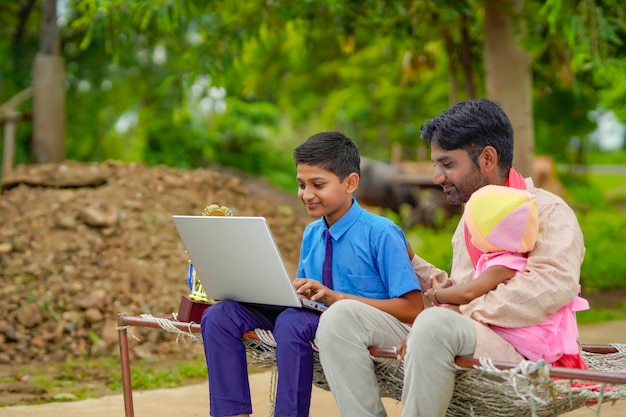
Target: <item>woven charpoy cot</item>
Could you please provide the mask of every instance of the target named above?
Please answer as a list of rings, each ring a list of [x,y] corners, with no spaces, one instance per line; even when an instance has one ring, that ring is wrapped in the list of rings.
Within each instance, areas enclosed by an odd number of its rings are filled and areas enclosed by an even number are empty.
[[[591,407],[599,416],[602,406],[626,397],[626,344],[612,344],[600,347],[584,345],[583,356],[590,370],[586,371],[576,369],[556,368],[542,362],[524,361],[518,364],[495,362],[488,359],[456,358],[457,370],[454,394],[447,413],[447,417],[474,416],[494,417],[555,416],[586,406]],[[381,396],[400,400],[403,382],[403,362],[396,360],[392,349],[371,347],[370,351],[379,383]],[[271,332],[257,329],[242,336],[247,351],[250,364],[275,368],[275,351],[276,343]],[[202,340],[199,333],[185,330],[180,326],[174,326],[172,320],[143,315],[157,321],[163,329],[196,340]],[[325,390],[329,390],[319,359],[319,355],[314,344],[314,385]]]
[[[626,345],[615,344],[609,349],[590,349],[582,353],[591,371],[573,370],[554,368],[542,362],[524,361],[518,364],[496,363],[488,359],[457,358],[456,362],[458,367],[453,397],[447,413],[448,417],[473,416],[498,417],[555,416],[588,405],[595,405],[598,416],[602,404],[626,398]],[[379,384],[381,396],[400,400],[403,383],[403,363],[397,360],[392,349],[369,347]],[[242,336],[251,364],[270,367],[276,370],[275,353],[276,343],[271,332],[258,329]],[[317,348],[314,344],[314,385],[325,390],[330,390],[319,360]],[[185,331],[179,326],[174,326],[171,320],[150,317],[166,330],[195,339],[202,338],[197,332]],[[230,216],[234,214],[228,207],[212,204],[203,209],[202,216]],[[208,302],[201,288],[194,293]],[[200,283],[194,277],[193,282]]]

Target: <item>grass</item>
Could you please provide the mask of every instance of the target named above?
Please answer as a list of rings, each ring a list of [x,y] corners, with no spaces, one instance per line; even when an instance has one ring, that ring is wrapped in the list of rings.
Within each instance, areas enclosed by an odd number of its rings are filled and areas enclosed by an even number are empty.
[[[203,357],[199,357],[188,360],[178,360],[171,366],[165,366],[143,361],[133,361],[131,369],[131,378],[133,389],[143,390],[147,389],[166,388],[178,387],[189,381],[199,381],[207,379],[207,373],[206,364]],[[107,384],[107,387],[113,390],[122,390],[122,384],[121,371],[115,370],[112,373],[113,378],[111,382]]]
[[[616,320],[626,320],[626,304],[618,308],[594,308],[589,310],[578,312],[576,314],[577,322],[580,324],[590,324],[609,321]]]
[[[33,404],[61,401],[73,401],[99,397],[122,392],[121,374],[119,358],[115,356],[103,358],[84,360],[72,360],[61,364],[38,366],[25,365],[14,368],[10,375],[0,376],[0,386],[19,383],[18,388],[28,387],[24,403]],[[175,358],[157,362],[137,359],[132,361],[131,374],[133,389],[142,390],[177,387],[188,384],[206,381],[207,377],[206,366],[203,355],[189,359],[182,359]]]
[[[20,366],[12,370],[11,375],[0,377],[0,384],[9,384],[18,381],[29,387],[28,393],[36,393],[29,397],[29,403],[44,403],[54,401],[73,401],[96,397],[105,392],[97,387],[99,382],[104,387],[104,381],[112,380],[114,367],[119,368],[119,360],[115,358],[104,358],[96,360],[72,360],[61,364],[37,366],[26,365]]]
[[[0,376],[0,388],[13,392],[28,388],[24,392],[28,393],[19,404],[37,404],[53,402],[74,401],[100,397],[107,395],[122,393],[122,380],[119,357],[114,356],[96,359],[68,361],[62,364],[37,366],[26,365],[13,368],[10,375]],[[163,388],[173,388],[207,381],[207,371],[204,356],[200,355],[189,359],[181,359],[175,356],[161,361],[134,359],[131,364],[131,378],[133,390],[147,390]],[[249,372],[254,374],[268,369],[250,365]]]
[[[615,150],[608,152],[589,152],[586,156],[587,163],[591,165],[626,165],[626,150]]]

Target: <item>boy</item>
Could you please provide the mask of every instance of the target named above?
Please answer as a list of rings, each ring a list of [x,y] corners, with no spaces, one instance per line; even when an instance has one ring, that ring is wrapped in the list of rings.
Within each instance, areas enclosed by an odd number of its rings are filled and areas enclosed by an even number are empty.
[[[298,195],[310,216],[320,218],[307,226],[303,234],[298,270],[294,285],[302,296],[331,305],[341,299],[350,299],[373,306],[395,317],[407,328],[423,308],[420,285],[407,255],[408,244],[402,230],[389,220],[363,210],[352,196],[359,184],[360,156],[357,147],[349,138],[338,132],[324,132],[312,136],[294,150],[293,156],[297,169]],[[240,335],[256,327],[271,330],[277,343],[276,354],[278,377],[275,416],[308,416],[310,404],[313,374],[313,351],[311,343],[315,336],[320,317],[319,313],[298,308],[272,309],[225,300],[205,310],[201,324],[206,359],[209,372],[210,412],[211,416],[247,416],[252,412],[245,351]]]

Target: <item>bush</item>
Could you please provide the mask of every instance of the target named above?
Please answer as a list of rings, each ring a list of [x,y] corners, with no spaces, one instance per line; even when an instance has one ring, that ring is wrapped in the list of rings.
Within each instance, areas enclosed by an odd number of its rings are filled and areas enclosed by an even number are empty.
[[[624,255],[623,242],[626,237],[626,218],[623,213],[614,209],[598,210],[594,209],[583,215],[579,215],[579,220],[585,239],[586,253],[581,272],[581,282],[585,287],[602,290],[626,287],[626,262],[624,262]]]

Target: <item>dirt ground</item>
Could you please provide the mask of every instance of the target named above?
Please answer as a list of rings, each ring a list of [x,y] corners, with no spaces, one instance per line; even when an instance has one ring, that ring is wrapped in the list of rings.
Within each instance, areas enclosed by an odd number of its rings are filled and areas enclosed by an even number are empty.
[[[294,194],[278,190],[260,179],[231,174],[208,168],[189,170],[110,162],[98,163],[67,163],[18,166],[12,174],[1,179],[0,210],[0,273],[2,278],[0,312],[0,364],[36,362],[45,364],[63,362],[69,359],[107,356],[117,351],[117,336],[115,330],[116,314],[169,313],[177,311],[181,296],[189,292],[187,281],[189,259],[171,219],[174,214],[200,215],[209,204],[227,205],[236,215],[255,215],[267,218],[285,261],[295,272],[302,229],[311,221]],[[159,358],[169,353],[166,344],[150,339],[141,352],[132,352],[134,356]]]
[[[112,393],[103,388],[110,378],[102,369],[86,367],[69,369],[62,366],[84,360],[104,360],[118,357],[116,314],[165,314],[177,312],[181,297],[189,293],[187,281],[189,259],[171,220],[172,214],[200,215],[209,204],[227,205],[236,215],[267,217],[288,269],[295,273],[302,230],[311,220],[297,199],[295,179],[293,193],[278,190],[262,179],[219,168],[178,169],[164,166],[153,167],[109,161],[101,163],[81,163],[67,161],[60,164],[23,165],[1,178],[0,205],[0,406],[53,401],[56,390],[37,388],[33,381],[37,374],[50,374],[58,385],[73,383],[98,396]],[[130,358],[162,363],[170,360],[194,358],[201,354],[201,350],[172,342],[171,334],[136,328],[134,333],[143,343],[131,343]]]
[[[205,383],[181,388],[136,393],[134,397],[134,412],[137,417],[167,417],[174,416],[197,417],[208,417],[208,411],[207,392]],[[53,404],[25,407],[15,407],[7,409],[0,409],[0,416],[7,417],[81,417],[85,416],[94,417],[125,417],[123,399],[116,395],[93,400],[87,400],[73,403]],[[255,374],[251,379],[255,409],[252,417],[263,417],[267,415],[270,373]],[[340,417],[331,394],[314,387],[310,417]],[[626,400],[615,404],[604,404],[600,411],[600,417],[624,417],[626,413]],[[394,400],[382,399],[389,417],[401,417],[401,405]],[[593,417],[597,415],[595,409],[584,408],[562,415],[566,417]]]

